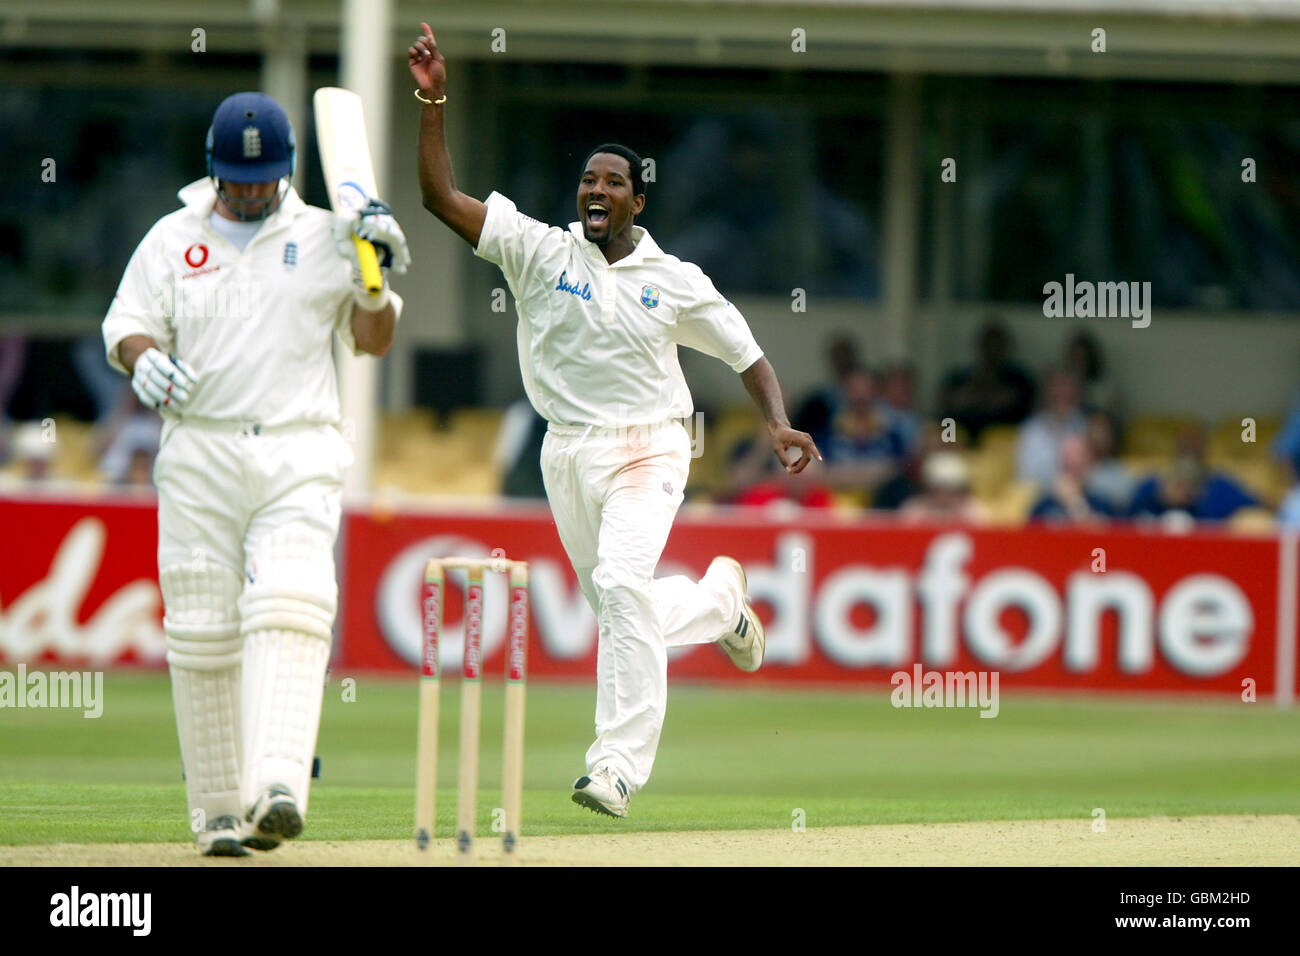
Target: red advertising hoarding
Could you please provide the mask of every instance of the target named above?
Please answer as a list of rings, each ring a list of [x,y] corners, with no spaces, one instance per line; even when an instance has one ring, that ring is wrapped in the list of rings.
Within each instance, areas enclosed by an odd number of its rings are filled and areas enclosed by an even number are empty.
[[[1276,694],[1279,674],[1285,701],[1296,695],[1296,563],[1294,538],[1244,537],[1206,530],[1187,535],[1129,529],[985,529],[899,526],[886,520],[800,514],[788,519],[757,511],[685,512],[678,519],[657,573],[699,576],[719,552],[741,559],[768,633],[766,662],[757,675],[740,674],[718,648],[706,645],[670,651],[670,674],[679,678],[834,684],[883,681],[918,662],[933,670],[997,670],[1005,687],[1239,693],[1248,678],[1261,698]],[[529,676],[592,679],[595,671],[596,625],[544,507],[346,513],[340,541],[340,602],[334,666],[401,673],[417,669],[421,655],[420,594],[424,562],[432,555],[468,554],[528,560],[531,572]],[[157,515],[152,501],[0,496],[0,663],[161,664],[165,650],[155,564]],[[511,600],[506,575],[486,575],[481,650],[489,678],[503,671]],[[451,674],[460,672],[464,577],[453,570],[448,576],[441,661]]]
[[[745,563],[751,596],[767,624],[767,657],[757,675],[741,675],[714,646],[670,651],[670,673],[678,677],[831,683],[882,680],[917,661],[941,670],[998,670],[1005,686],[1239,693],[1249,677],[1261,696],[1275,691],[1279,594],[1278,540],[1270,537],[1241,537],[1206,531],[1191,535],[1125,530],[904,528],[882,521],[802,515],[789,523],[738,512],[679,517],[657,573],[701,575],[714,555],[727,552]],[[476,514],[415,513],[378,517],[355,511],[346,516],[342,665],[370,669],[414,669],[420,657],[419,592],[426,558],[462,554],[527,560],[532,577],[531,675],[589,678],[595,671],[596,625],[545,509]],[[487,581],[482,641],[488,673],[502,666],[508,604],[505,582]],[[453,673],[459,668],[463,576],[451,573],[447,589],[442,664]]]
[[[0,496],[0,665],[19,662],[98,666],[126,663],[159,665],[165,658],[161,596],[158,588],[156,506],[152,498],[109,498],[42,495],[27,497]]]

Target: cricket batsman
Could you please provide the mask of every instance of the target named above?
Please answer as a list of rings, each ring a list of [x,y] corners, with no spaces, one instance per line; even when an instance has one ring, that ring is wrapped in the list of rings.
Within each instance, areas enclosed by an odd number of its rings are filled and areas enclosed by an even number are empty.
[[[402,303],[387,287],[387,271],[404,272],[410,259],[405,238],[388,207],[377,201],[348,216],[307,205],[291,186],[296,144],[286,113],[269,95],[245,91],[224,99],[215,112],[206,143],[207,175],[178,192],[183,207],[157,221],[134,252],[102,327],[108,362],[131,377],[136,395],[165,420],[153,477],[158,491],[158,557],[168,661],[192,827],[205,856],[240,856],[272,848],[303,830],[337,600],[333,549],[340,520],[342,471],[353,459],[342,433],[332,343],[334,335],[354,354],[384,355],[391,346]],[[376,244],[386,281],[377,296],[365,292],[353,233]]]
[[[532,220],[497,192],[483,203],[457,190],[445,141],[443,112],[454,105],[443,58],[427,23],[408,51],[408,62],[422,102],[418,154],[423,205],[472,246],[476,255],[500,266],[518,305],[517,343],[524,387],[533,406],[549,423],[540,458],[545,488],[558,532],[598,624],[596,739],[586,754],[587,772],[574,783],[573,801],[598,813],[627,817],[629,800],[649,779],[664,719],[667,695],[667,647],[718,642],[741,670],[756,671],[764,658],[764,628],[746,598],[746,580],[738,561],[717,556],[699,582],[683,576],[653,578],[685,488],[691,455],[690,436],[680,422],[694,411],[676,352],[681,344],[719,358],[737,372],[765,416],[774,451],[789,472],[798,473],[820,454],[810,436],[790,427],[775,374],[738,310],[722,296],[699,268],[663,252],[645,229],[633,224],[646,202],[640,157],[626,147],[610,144],[595,148],[578,171],[577,220],[565,230]]]

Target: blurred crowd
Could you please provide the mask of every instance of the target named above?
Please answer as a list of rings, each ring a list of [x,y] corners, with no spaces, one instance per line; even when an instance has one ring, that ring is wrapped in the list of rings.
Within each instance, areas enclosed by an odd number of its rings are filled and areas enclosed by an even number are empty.
[[[943,374],[929,406],[918,400],[916,371],[908,362],[872,366],[853,336],[837,335],[825,346],[826,382],[804,396],[785,396],[795,426],[814,435],[826,462],[794,477],[779,466],[762,423],[752,411],[740,413],[739,429],[718,429],[708,420],[711,459],[693,466],[694,497],[732,505],[880,510],[907,522],[1087,524],[1118,521],[1153,522],[1178,529],[1199,522],[1226,522],[1242,527],[1300,526],[1300,400],[1285,419],[1250,435],[1229,421],[1212,432],[1195,420],[1166,421],[1160,430],[1141,416],[1128,416],[1097,339],[1084,329],[1065,336],[1055,363],[1033,371],[1017,359],[1013,339],[1002,322],[991,318],[976,332],[971,357]],[[160,435],[160,419],[138,403],[127,381],[105,365],[97,336],[58,344],[0,333],[0,487],[66,480],[148,490]],[[402,418],[416,413],[388,413],[380,423],[378,486],[415,493],[500,495],[533,499],[545,497],[537,460],[546,425],[523,399],[503,411],[461,415],[462,424]],[[429,461],[446,457],[461,463],[453,475],[430,475]],[[416,475],[433,483],[416,487]]]
[[[143,489],[151,488],[153,463],[159,444],[162,422],[156,414],[140,405],[127,379],[107,367],[98,335],[67,343],[32,341],[18,333],[0,334],[0,487],[52,482],[61,478]]]
[[[1017,360],[1011,335],[1003,324],[991,318],[977,332],[972,359],[946,372],[931,406],[924,413],[917,403],[914,368],[905,363],[871,367],[852,336],[835,336],[826,348],[828,382],[793,405],[792,424],[814,436],[825,457],[825,466],[791,477],[776,463],[762,425],[733,449],[718,499],[730,504],[765,505],[780,501],[814,509],[843,505],[897,512],[901,520],[983,523],[994,520],[1081,524],[1119,521],[1154,522],[1177,528],[1200,522],[1232,522],[1239,526],[1268,527],[1275,521],[1300,527],[1300,403],[1268,450],[1289,489],[1275,515],[1257,492],[1228,467],[1214,467],[1208,454],[1205,424],[1185,420],[1169,429],[1168,439],[1143,449],[1142,435],[1132,436],[1122,457],[1126,424],[1119,388],[1108,374],[1099,341],[1085,330],[1068,334],[1055,364],[1034,372]]]

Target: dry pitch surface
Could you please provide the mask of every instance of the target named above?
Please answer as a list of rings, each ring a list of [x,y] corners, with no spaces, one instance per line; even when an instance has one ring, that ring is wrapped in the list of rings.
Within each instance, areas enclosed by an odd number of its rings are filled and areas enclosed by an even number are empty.
[[[1091,820],[1050,820],[813,828],[801,833],[772,830],[657,832],[524,838],[520,863],[540,866],[671,865],[1099,865],[1300,865],[1300,815],[1124,818],[1107,820],[1105,832],[1093,832]],[[66,844],[0,847],[0,866],[218,865],[223,866],[399,866],[426,863],[407,840],[330,842],[306,840],[249,858],[210,860],[199,857],[192,845],[179,843],[130,844]],[[498,841],[480,840],[479,861],[491,864],[500,860]],[[426,862],[453,863],[451,839],[442,839]]]

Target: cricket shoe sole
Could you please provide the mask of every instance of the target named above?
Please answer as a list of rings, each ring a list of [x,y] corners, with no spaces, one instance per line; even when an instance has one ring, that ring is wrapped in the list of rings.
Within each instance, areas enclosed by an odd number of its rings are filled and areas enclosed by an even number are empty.
[[[588,775],[584,775],[575,781],[572,796],[573,802],[596,813],[619,818],[628,817],[629,796],[627,788],[623,781],[607,768],[599,768]]]
[[[199,847],[203,856],[214,857],[241,857],[250,855],[241,843],[239,821],[233,816],[222,816],[211,822],[198,838]]]
[[[287,787],[277,785],[269,788],[264,792],[248,815],[247,822],[252,826],[242,841],[243,846],[264,851],[272,850],[285,840],[296,838],[303,831],[303,820],[295,799]]]

